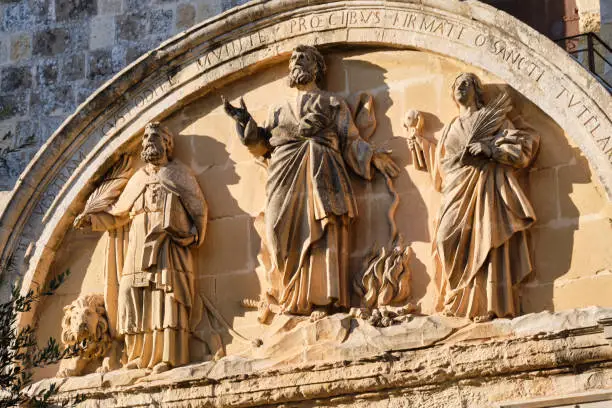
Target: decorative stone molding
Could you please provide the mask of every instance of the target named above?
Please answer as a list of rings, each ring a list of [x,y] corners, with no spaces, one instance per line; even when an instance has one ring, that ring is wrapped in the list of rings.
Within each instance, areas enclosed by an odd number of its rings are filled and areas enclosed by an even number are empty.
[[[601,318],[597,321],[599,325],[603,330],[603,334],[605,339],[609,341],[612,346],[612,316],[607,316],[609,317],[605,317]]]
[[[466,325],[466,320],[437,317],[418,317],[401,325],[380,329],[371,327],[364,320],[356,320],[352,335],[347,338],[342,335],[350,327],[342,322],[351,317],[336,315],[318,322],[303,321],[287,332],[277,345],[301,343],[294,347],[296,357],[283,362],[266,355],[251,358],[227,357],[219,361],[195,364],[156,375],[149,375],[143,370],[118,371],[72,378],[43,380],[33,387],[46,387],[52,382],[61,386],[60,398],[69,399],[80,393],[85,399],[84,406],[132,407],[155,403],[171,407],[201,406],[206,407],[247,407],[264,406],[321,407],[331,406],[382,407],[393,401],[410,406],[453,407],[461,406],[498,407],[552,406],[525,404],[526,398],[553,397],[611,387],[612,373],[608,363],[612,357],[612,347],[603,340],[596,323],[598,318],[611,310],[593,307],[568,312],[531,314],[511,320],[501,319],[477,325]],[[501,401],[515,401],[523,396],[523,405]]]

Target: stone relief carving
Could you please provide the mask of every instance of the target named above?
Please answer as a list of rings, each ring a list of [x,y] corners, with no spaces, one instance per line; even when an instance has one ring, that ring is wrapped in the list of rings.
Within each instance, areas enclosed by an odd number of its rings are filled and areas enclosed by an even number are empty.
[[[81,296],[64,308],[64,316],[62,320],[62,332],[61,339],[64,347],[73,347],[78,344],[85,344],[86,346],[78,356],[61,361],[58,377],[76,376],[81,375],[88,364],[93,363],[100,365],[97,372],[105,372],[111,369],[111,358],[108,354],[112,347],[112,342],[105,308],[103,294],[88,294]]]
[[[360,280],[356,282],[355,291],[362,300],[361,309],[352,309],[351,314],[355,317],[367,319],[370,324],[380,327],[386,327],[400,322],[400,316],[408,316],[417,310],[416,306],[407,302],[411,292],[411,286],[412,273],[409,263],[414,252],[410,246],[397,245],[390,250],[382,247],[378,253],[374,253],[368,260],[366,269]]]
[[[207,219],[207,206],[201,190],[195,178],[186,166],[173,159],[173,136],[157,122],[146,126],[142,141],[142,158],[146,165],[132,174],[129,163],[123,160],[113,169],[90,198],[83,213],[77,217],[74,224],[78,229],[89,224],[93,230],[108,231],[107,261],[105,267],[105,302],[112,337],[124,343],[125,369],[148,368],[158,372],[189,363],[189,342],[196,327],[202,318],[207,319],[202,298],[197,290],[194,272],[192,248],[202,244],[205,234]],[[206,342],[211,354],[222,355],[223,349],[219,335],[210,329]]]
[[[411,142],[418,159],[414,163],[420,169],[425,163],[443,197],[435,228],[433,252],[439,296],[438,309],[451,316],[467,317],[477,322],[489,320],[496,317],[512,317],[519,314],[517,287],[529,276],[533,269],[528,242],[527,231],[535,223],[536,215],[516,177],[516,170],[529,167],[538,150],[539,137],[529,131],[515,128],[506,115],[512,108],[510,98],[504,92],[490,104],[485,104],[480,79],[473,73],[461,73],[452,85],[453,97],[459,108],[459,115],[447,125],[431,159],[431,144],[419,137],[418,126],[413,124],[414,113],[408,114],[404,125],[415,136]]]
[[[326,66],[322,55],[312,46],[300,45],[293,51],[289,63],[289,86],[298,90],[298,96],[294,103],[287,102],[270,110],[268,120],[262,127],[258,126],[249,113],[242,98],[239,107],[232,106],[228,101],[224,101],[226,112],[235,120],[238,136],[253,155],[268,160],[267,200],[265,211],[265,237],[273,268],[269,272],[271,286],[266,295],[269,301],[277,303],[284,314],[310,315],[314,321],[334,311],[346,310],[350,307],[348,258],[349,254],[349,229],[351,221],[358,216],[355,199],[348,172],[349,170],[367,180],[371,179],[375,168],[390,178],[398,175],[399,169],[390,157],[388,151],[378,150],[363,139],[345,100],[331,93],[321,90],[318,85],[325,75]]]
[[[213,318],[239,342],[267,353],[304,319],[288,323],[291,316],[309,316],[313,322],[340,311],[343,319],[359,318],[378,328],[413,322],[420,309],[410,302],[412,271],[409,264],[415,253],[398,232],[395,218],[399,197],[392,180],[400,173],[388,150],[376,148],[368,142],[376,127],[372,96],[364,93],[344,99],[317,86],[325,73],[325,61],[315,47],[298,45],[289,62],[290,86],[298,90],[296,100],[271,108],[267,122],[260,127],[251,116],[242,97],[238,108],[223,99],[225,112],[235,121],[239,139],[268,169],[265,212],[256,221],[262,234],[262,256],[270,286],[258,301],[245,299],[242,306],[259,309],[259,321],[264,324],[271,313],[287,316],[273,326],[260,339],[251,340],[235,330],[197,288],[192,249],[203,243],[207,220],[207,206],[202,191],[188,168],[172,158],[174,138],[160,123],[147,124],[142,141],[143,167],[136,171],[128,155],[122,157],[103,179],[74,223],[76,228],[89,227],[107,234],[104,295],[94,295],[98,320],[107,322],[108,330],[94,350],[62,367],[58,376],[80,375],[92,360],[105,357],[100,370],[147,368],[156,374],[191,362],[189,340],[199,339],[209,355],[219,358],[225,354],[221,338],[210,323]],[[453,85],[453,96],[461,112],[445,129],[439,143],[424,135],[424,115],[413,109],[403,117],[409,151],[416,169],[429,171],[443,198],[433,241],[440,310],[449,316],[470,318],[476,322],[518,314],[516,288],[531,271],[526,231],[536,218],[515,176],[515,170],[529,166],[538,149],[538,136],[516,129],[507,117],[512,105],[506,93],[485,106],[480,81],[474,74],[461,74]],[[349,173],[371,181],[375,170],[381,171],[393,200],[386,215],[392,231],[387,245],[372,249],[361,274],[348,268],[350,224],[359,215]],[[70,326],[77,342],[90,321],[81,317],[82,326]],[[361,304],[351,309],[350,294],[357,294]],[[195,329],[202,321],[206,327],[205,339]],[[70,321],[79,322],[79,314]]]

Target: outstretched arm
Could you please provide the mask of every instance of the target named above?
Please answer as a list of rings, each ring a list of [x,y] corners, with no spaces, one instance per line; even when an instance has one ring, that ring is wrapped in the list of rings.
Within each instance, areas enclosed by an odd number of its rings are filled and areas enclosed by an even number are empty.
[[[272,149],[269,143],[270,135],[266,128],[259,127],[248,111],[244,102],[243,98],[240,98],[240,107],[235,107],[227,100],[222,96],[225,112],[235,121],[237,133],[241,141],[255,157],[267,157]]]
[[[395,178],[399,173],[400,169],[390,157],[391,151],[387,149],[377,149],[361,138],[358,129],[354,123],[350,110],[344,101],[339,102],[340,107],[337,116],[337,129],[341,132],[346,132],[343,136],[345,141],[344,145],[343,154],[344,160],[353,171],[360,176],[368,180],[372,178],[371,168],[373,167],[388,177]]]
[[[74,229],[81,229],[85,227],[90,226],[93,231],[106,231],[115,229],[127,224],[130,220],[128,214],[117,215],[113,215],[107,212],[96,212],[94,213],[83,213],[77,216],[73,223]]]

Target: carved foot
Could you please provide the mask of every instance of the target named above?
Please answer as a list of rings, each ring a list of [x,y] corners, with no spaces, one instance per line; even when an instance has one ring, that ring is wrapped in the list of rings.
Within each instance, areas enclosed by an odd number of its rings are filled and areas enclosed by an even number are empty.
[[[171,369],[172,369],[172,365],[166,362],[163,362],[159,363],[153,367],[153,374],[157,374],[162,373]]]
[[[140,360],[139,358],[128,362],[124,367],[126,369],[138,369],[140,365]]]
[[[324,309],[317,309],[313,311],[312,311],[310,315],[310,321],[313,322],[320,320],[325,317],[328,316],[328,311]]]
[[[217,361],[226,356],[225,351],[221,348],[219,349],[218,349],[216,353],[215,353],[213,357],[213,361]]]
[[[56,375],[56,377],[63,378],[65,378],[77,375],[76,370],[65,368],[61,368]]]
[[[473,318],[473,322],[476,323],[483,323],[491,321],[496,318],[496,317],[495,313],[491,312],[488,312],[486,315],[482,316],[476,316]]]

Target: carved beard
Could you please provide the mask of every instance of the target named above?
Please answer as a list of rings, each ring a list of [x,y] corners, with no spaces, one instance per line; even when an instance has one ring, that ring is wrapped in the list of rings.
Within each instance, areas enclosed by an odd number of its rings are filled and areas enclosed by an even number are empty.
[[[160,162],[164,158],[165,154],[165,149],[161,146],[154,143],[147,143],[143,148],[141,153],[141,157],[145,163],[150,163],[155,164]]]
[[[314,73],[307,71],[303,67],[299,66],[295,66],[291,71],[289,77],[289,84],[291,88],[298,86],[306,85],[314,81],[315,77]]]

